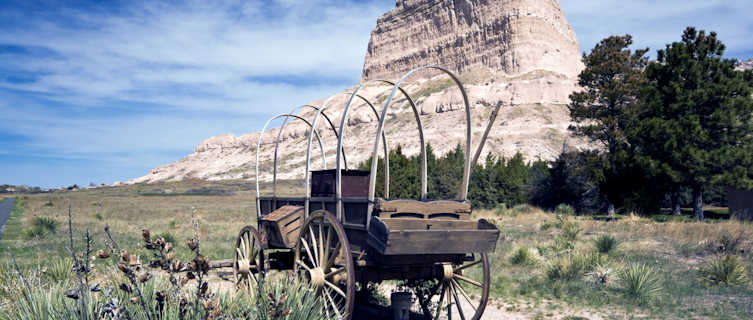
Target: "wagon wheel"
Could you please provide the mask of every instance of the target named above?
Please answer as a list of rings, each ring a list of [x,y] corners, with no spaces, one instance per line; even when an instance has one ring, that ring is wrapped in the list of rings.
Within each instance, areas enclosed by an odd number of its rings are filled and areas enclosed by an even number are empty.
[[[487,254],[473,254],[473,261],[465,261],[461,264],[442,264],[443,276],[439,283],[438,298],[434,299],[430,311],[432,319],[448,319],[477,320],[481,318],[488,301],[490,282],[490,272]]]
[[[264,268],[264,254],[263,250],[267,247],[261,240],[260,234],[253,226],[245,226],[240,232],[236,240],[233,264],[233,269],[234,281],[236,288],[247,292],[252,295],[258,285],[259,277]]]
[[[342,226],[332,214],[322,209],[313,213],[301,228],[295,249],[295,259],[294,272],[302,279],[310,283],[317,293],[322,305],[320,312],[329,319],[338,318],[349,320],[353,310],[355,289],[354,266],[349,242]]]

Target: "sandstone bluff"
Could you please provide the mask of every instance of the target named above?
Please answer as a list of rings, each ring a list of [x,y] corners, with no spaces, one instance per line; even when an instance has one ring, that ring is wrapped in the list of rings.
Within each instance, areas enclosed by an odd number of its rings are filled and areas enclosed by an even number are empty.
[[[422,65],[441,65],[459,74],[469,94],[473,114],[474,138],[478,142],[491,113],[492,105],[503,104],[484,151],[507,156],[520,152],[528,159],[554,159],[565,144],[581,148],[587,144],[568,135],[569,116],[566,107],[571,92],[577,89],[577,75],[583,67],[576,37],[557,0],[397,0],[394,8],[379,18],[369,41],[363,69],[361,94],[380,108],[391,87],[367,81],[374,79],[396,80],[405,72]],[[238,137],[228,134],[213,137],[199,144],[192,154],[176,162],[153,169],[150,173],[130,182],[153,182],[195,178],[212,180],[252,179],[258,133],[249,133]],[[417,102],[428,141],[437,153],[441,154],[455,147],[464,137],[462,102],[459,92],[444,75],[423,73],[409,79],[404,87]],[[376,129],[376,118],[371,110],[362,104],[351,110],[344,141],[349,166],[353,167],[370,156]],[[278,173],[282,179],[301,177],[303,173],[306,127],[298,122],[291,122],[283,131]],[[419,149],[416,130],[411,109],[404,100],[396,100],[390,109],[386,126],[387,138],[391,147],[401,145],[406,154],[417,154]],[[261,179],[267,179],[271,173],[272,143],[277,135],[277,128],[263,135]],[[335,137],[323,120],[319,129],[324,139],[328,167],[334,167]],[[351,90],[336,95],[326,111],[336,125]],[[298,115],[311,119],[315,111],[305,107]],[[318,150],[311,163],[322,166]],[[319,105],[328,97],[309,103]]]

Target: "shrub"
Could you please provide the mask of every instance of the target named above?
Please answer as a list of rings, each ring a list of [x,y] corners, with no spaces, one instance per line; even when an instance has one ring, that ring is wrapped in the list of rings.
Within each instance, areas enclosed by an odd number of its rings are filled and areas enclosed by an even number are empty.
[[[535,207],[528,204],[519,204],[508,210],[515,214],[527,214],[536,211]]]
[[[560,204],[555,207],[554,213],[564,215],[572,215],[576,212],[572,206],[565,204]]]
[[[514,265],[519,265],[526,266],[535,265],[539,262],[535,252],[531,249],[526,247],[521,247],[516,249],[510,258],[510,263]]]
[[[38,238],[42,238],[51,233],[55,233],[58,226],[58,222],[52,218],[48,217],[42,217],[36,216],[32,221],[30,227],[24,229],[24,238],[29,239]]]
[[[662,286],[660,281],[654,268],[643,264],[633,264],[619,272],[619,281],[625,294],[630,298],[635,300],[640,303],[647,303],[660,295],[662,291]]]
[[[748,283],[747,273],[745,267],[740,259],[731,255],[723,255],[714,258],[699,269],[699,277],[705,282],[717,285],[742,286]]]
[[[49,232],[54,233],[56,232],[59,223],[54,219],[49,217],[35,217],[33,221],[32,222],[32,226],[41,228]]]
[[[738,234],[734,235],[728,232],[722,234],[714,244],[717,246],[714,248],[717,252],[727,254],[736,254],[744,250],[742,247],[742,245],[747,238],[745,233],[741,231]]]
[[[508,209],[505,203],[501,203],[497,205],[494,211],[496,215],[506,215],[508,211]]]
[[[615,251],[619,245],[618,241],[613,235],[605,234],[598,237],[595,241],[595,246],[598,252],[605,254],[609,254]]]
[[[546,269],[546,276],[550,281],[565,280],[567,281],[580,279],[586,273],[586,261],[576,255],[569,254],[564,256],[555,259],[555,260],[548,263]]]

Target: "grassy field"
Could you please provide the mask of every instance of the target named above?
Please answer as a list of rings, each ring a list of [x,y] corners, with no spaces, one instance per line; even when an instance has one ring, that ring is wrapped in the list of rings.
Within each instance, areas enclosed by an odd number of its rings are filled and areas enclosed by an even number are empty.
[[[653,219],[625,216],[614,222],[547,212],[527,206],[519,206],[512,209],[474,212],[475,218],[487,218],[500,228],[501,234],[496,252],[492,256],[492,307],[501,313],[523,319],[559,319],[573,315],[585,316],[589,319],[753,319],[753,292],[749,281],[753,267],[752,245],[753,225],[729,220],[712,220],[701,223],[680,219]],[[230,259],[236,234],[245,225],[254,224],[255,196],[251,183],[230,182],[214,183],[189,181],[178,183],[128,186],[19,196],[0,243],[0,266],[8,271],[11,251],[23,269],[47,270],[58,260],[69,257],[67,216],[70,203],[73,220],[74,235],[78,248],[83,245],[83,232],[89,229],[98,249],[103,246],[105,225],[110,225],[115,238],[121,245],[143,256],[149,253],[139,245],[142,228],[180,244],[197,232],[201,239],[203,253],[211,259]],[[712,264],[728,256],[737,264],[737,277],[725,283],[715,280]],[[631,281],[641,281],[627,277],[629,269],[654,276],[639,282],[638,288],[631,287]],[[190,260],[191,252],[179,244],[175,256],[182,260]],[[285,183],[282,193],[292,193],[293,186]],[[108,269],[106,264],[100,267],[104,274]],[[721,215],[724,209],[715,208]]]

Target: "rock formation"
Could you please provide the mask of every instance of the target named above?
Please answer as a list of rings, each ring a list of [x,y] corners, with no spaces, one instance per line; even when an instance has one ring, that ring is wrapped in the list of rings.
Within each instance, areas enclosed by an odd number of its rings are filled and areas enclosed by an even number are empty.
[[[749,70],[753,69],[753,59],[750,59],[746,61],[738,60],[738,63],[737,68],[740,70]]]
[[[537,70],[545,70],[572,77],[576,76],[580,70],[578,44],[573,30],[567,22],[558,2],[554,0],[503,0],[499,1],[445,0],[398,0],[395,8],[378,19],[376,28],[372,31],[362,75],[364,79],[395,79],[417,66],[433,64],[443,66],[461,73],[473,70],[481,69],[513,75],[526,73]]]
[[[407,71],[422,65],[441,65],[459,74],[469,95],[473,113],[474,141],[478,141],[488,121],[492,105],[504,104],[483,151],[509,157],[520,151],[527,159],[553,159],[559,154],[564,143],[576,147],[589,147],[586,143],[569,135],[567,128],[570,123],[566,105],[572,92],[577,89],[577,75],[583,67],[575,34],[567,22],[557,0],[397,0],[395,8],[379,18],[370,38],[363,69],[361,94],[372,101],[380,109],[390,87],[366,81],[374,79],[396,80]],[[192,154],[177,162],[154,169],[147,175],[130,182],[150,182],[188,178],[199,178],[212,180],[252,178],[258,132],[240,136],[222,135],[208,139],[197,146]],[[447,152],[464,140],[464,114],[461,96],[447,76],[424,71],[409,79],[404,87],[417,102],[427,139],[437,154]],[[375,136],[376,118],[371,110],[362,103],[349,113],[345,138],[345,150],[351,168],[370,157]],[[298,122],[292,122],[283,132],[278,169],[282,180],[303,176],[306,127]],[[404,152],[410,155],[420,151],[412,112],[403,99],[398,99],[390,107],[386,129],[390,147],[401,145]],[[268,179],[277,129],[264,134],[261,159],[263,179]],[[328,167],[334,167],[335,138],[323,120],[319,127],[324,141]],[[335,124],[339,124],[339,118],[348,96],[339,92],[330,103],[327,112]],[[314,169],[322,167],[319,150],[312,150]],[[310,120],[314,113],[312,109],[303,109],[299,115]],[[326,99],[321,99],[310,103],[317,106]]]

